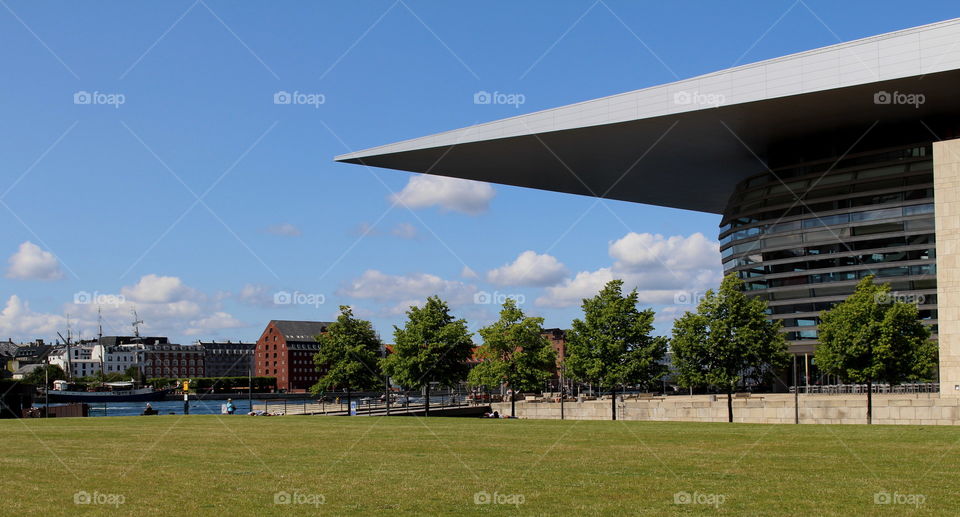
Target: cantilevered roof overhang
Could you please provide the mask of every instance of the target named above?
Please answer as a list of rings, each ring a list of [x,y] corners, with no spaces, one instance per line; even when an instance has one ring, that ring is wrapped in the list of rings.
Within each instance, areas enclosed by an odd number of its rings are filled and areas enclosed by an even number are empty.
[[[751,64],[681,81],[385,145],[336,157],[337,161],[650,204],[721,214],[734,187],[742,179],[764,171],[771,148],[815,134],[873,126],[960,116],[960,18]]]

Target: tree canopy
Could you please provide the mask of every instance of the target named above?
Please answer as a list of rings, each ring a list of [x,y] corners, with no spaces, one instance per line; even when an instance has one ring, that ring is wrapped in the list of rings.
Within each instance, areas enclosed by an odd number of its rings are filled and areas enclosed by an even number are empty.
[[[651,385],[666,373],[667,367],[662,361],[667,351],[667,338],[651,336],[655,314],[652,309],[638,310],[638,295],[635,289],[625,296],[622,292],[623,281],[616,279],[607,283],[596,296],[583,300],[582,307],[584,318],[574,320],[567,336],[568,357],[565,362],[568,374],[582,381],[594,382],[613,391],[620,385],[629,384]]]
[[[750,372],[760,377],[771,375],[778,368],[785,366],[789,359],[785,338],[780,331],[781,322],[766,319],[766,302],[744,295],[742,280],[732,274],[724,278],[718,291],[708,290],[694,312],[687,312],[674,322],[671,350],[679,384],[686,387],[709,385],[715,386],[728,393],[728,418],[733,421],[732,404],[730,395],[744,374]]]
[[[408,388],[428,387],[430,382],[436,382],[443,386],[453,386],[467,378],[469,367],[467,362],[473,352],[472,334],[468,331],[466,320],[453,318],[447,303],[436,296],[430,296],[423,307],[412,306],[407,312],[407,320],[403,327],[394,327],[394,350],[381,363],[385,372],[397,383]]]
[[[503,305],[499,320],[490,325],[479,330],[483,343],[476,353],[482,361],[469,372],[469,380],[472,385],[494,387],[505,383],[512,391],[511,403],[514,403],[516,392],[538,390],[549,380],[556,365],[556,355],[549,341],[542,334],[543,318],[526,316],[513,299],[508,298]]]
[[[819,328],[819,344],[815,352],[816,364],[826,372],[857,383],[879,380],[894,384],[910,380],[928,380],[936,364],[937,354],[936,344],[930,340],[930,330],[920,321],[917,306],[897,299],[892,294],[889,284],[873,284],[874,277],[870,276],[860,281],[854,293],[833,308],[822,313]]]
[[[355,318],[350,306],[340,306],[340,313],[336,321],[327,327],[327,332],[316,337],[320,345],[319,350],[314,356],[314,362],[320,372],[319,381],[310,389],[314,394],[336,388],[346,388],[360,390],[369,389],[382,383],[382,379],[379,366],[382,344],[370,321]]]
[[[66,379],[66,374],[62,368],[58,365],[52,364],[46,364],[32,370],[29,374],[25,375],[22,382],[29,384],[33,384],[41,386],[46,382],[48,386],[52,386],[54,381]]]

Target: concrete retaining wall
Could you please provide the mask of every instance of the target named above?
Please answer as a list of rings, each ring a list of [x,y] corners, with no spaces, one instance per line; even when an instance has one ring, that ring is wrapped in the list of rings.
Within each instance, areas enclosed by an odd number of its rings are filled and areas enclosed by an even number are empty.
[[[921,425],[960,425],[960,398],[939,398],[937,394],[915,395],[874,395],[873,424]],[[713,401],[711,396],[674,396],[651,400],[628,400],[618,404],[618,419],[629,420],[718,422],[727,422],[727,402],[725,396],[718,396]],[[823,424],[866,424],[866,395],[801,395],[799,401],[800,423]],[[733,399],[734,421],[745,423],[794,423],[794,396],[785,394],[771,394],[742,399]],[[566,402],[564,410],[566,420],[611,420],[610,400],[580,402]],[[560,404],[553,402],[518,402],[516,414],[520,418],[543,419],[560,419]],[[510,403],[498,403],[491,406],[502,414],[510,415]]]

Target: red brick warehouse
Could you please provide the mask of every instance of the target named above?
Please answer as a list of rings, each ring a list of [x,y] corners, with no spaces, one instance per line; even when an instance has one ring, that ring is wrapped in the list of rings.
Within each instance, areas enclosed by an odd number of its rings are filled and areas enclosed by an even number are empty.
[[[319,344],[314,337],[326,332],[331,322],[271,320],[256,344],[255,372],[257,376],[277,377],[277,390],[294,391],[307,390],[317,382],[319,375],[314,365],[313,356],[319,351]]]

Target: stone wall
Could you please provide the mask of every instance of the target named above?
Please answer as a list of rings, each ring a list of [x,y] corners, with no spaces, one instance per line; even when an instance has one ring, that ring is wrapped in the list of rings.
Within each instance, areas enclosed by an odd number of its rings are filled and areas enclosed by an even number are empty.
[[[618,404],[618,419],[629,420],[718,422],[727,422],[727,402],[725,396],[696,395],[692,396],[673,396],[651,400],[628,400]],[[953,397],[940,398],[937,394],[903,395],[878,395],[874,395],[873,424],[924,425],[960,425],[960,399]],[[866,424],[866,395],[801,395],[799,399],[800,423],[823,424]],[[786,394],[767,394],[744,399],[734,399],[734,421],[744,423],[794,423],[794,396]],[[609,400],[579,402],[566,402],[564,409],[564,418],[574,420],[611,420],[611,405]],[[516,415],[520,418],[541,419],[560,419],[560,404],[553,402],[518,402]],[[503,414],[510,415],[510,403],[497,403],[492,408]]]
[[[941,389],[945,397],[960,397],[960,139],[933,143],[934,162],[935,210],[937,265],[937,282],[938,336],[940,355],[939,360]]]

